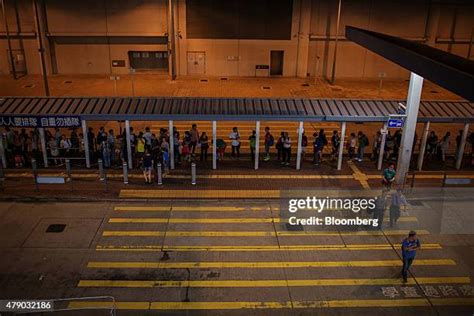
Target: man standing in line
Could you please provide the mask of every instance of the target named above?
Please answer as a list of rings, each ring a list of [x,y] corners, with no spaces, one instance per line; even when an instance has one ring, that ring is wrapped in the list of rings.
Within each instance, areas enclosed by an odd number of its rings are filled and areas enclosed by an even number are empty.
[[[270,131],[270,129],[269,127],[265,127],[265,154],[264,161],[269,161],[270,159],[270,149],[274,144],[274,138]]]
[[[233,127],[232,131],[229,135],[229,139],[231,140],[232,150],[231,156],[234,158],[240,159],[240,135],[238,131],[237,127]]]
[[[416,256],[416,252],[421,246],[420,242],[417,237],[415,231],[410,231],[407,238],[402,241],[402,255],[403,265],[401,273],[403,278],[403,282],[406,283],[407,281],[408,273],[409,269],[413,262]]]

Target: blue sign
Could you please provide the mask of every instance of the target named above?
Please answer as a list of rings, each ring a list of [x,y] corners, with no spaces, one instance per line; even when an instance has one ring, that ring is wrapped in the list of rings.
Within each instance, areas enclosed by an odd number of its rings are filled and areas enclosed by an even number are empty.
[[[391,118],[388,120],[387,127],[390,128],[402,128],[404,124],[404,120],[400,118]]]
[[[58,128],[81,127],[81,121],[79,116],[0,116],[0,126],[10,127],[31,128],[53,128],[60,127]]]

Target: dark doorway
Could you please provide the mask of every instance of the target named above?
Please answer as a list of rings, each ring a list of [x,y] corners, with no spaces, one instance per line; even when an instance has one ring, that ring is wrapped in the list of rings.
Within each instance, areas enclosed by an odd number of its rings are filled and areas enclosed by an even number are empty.
[[[283,69],[284,51],[279,50],[277,51],[272,50],[271,52],[270,61],[270,75],[283,75]]]
[[[159,70],[168,71],[168,55],[167,51],[129,51],[128,53],[129,57],[130,67],[139,70]]]

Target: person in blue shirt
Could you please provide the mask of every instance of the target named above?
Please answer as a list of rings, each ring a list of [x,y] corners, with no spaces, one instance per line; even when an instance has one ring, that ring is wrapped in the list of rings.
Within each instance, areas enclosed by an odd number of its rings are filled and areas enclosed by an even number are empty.
[[[402,243],[402,257],[403,263],[402,272],[403,282],[406,283],[407,281],[408,271],[414,260],[416,255],[416,252],[421,246],[420,242],[417,237],[415,231],[410,231],[407,238],[404,239]]]

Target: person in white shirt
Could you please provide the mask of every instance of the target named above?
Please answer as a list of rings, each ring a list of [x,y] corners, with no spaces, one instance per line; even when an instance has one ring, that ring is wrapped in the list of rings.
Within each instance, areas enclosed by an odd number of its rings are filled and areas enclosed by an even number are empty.
[[[71,147],[71,144],[69,138],[68,140],[64,134],[61,137],[60,143],[60,147],[66,155],[68,153]]]
[[[236,157],[238,160],[240,157],[240,135],[238,131],[237,127],[233,127],[233,129],[231,133],[229,134],[229,138],[231,141],[232,151],[231,155],[232,157]]]
[[[450,132],[447,132],[440,142],[440,146],[441,152],[442,162],[444,163],[446,159],[446,154],[449,148],[450,144]]]

